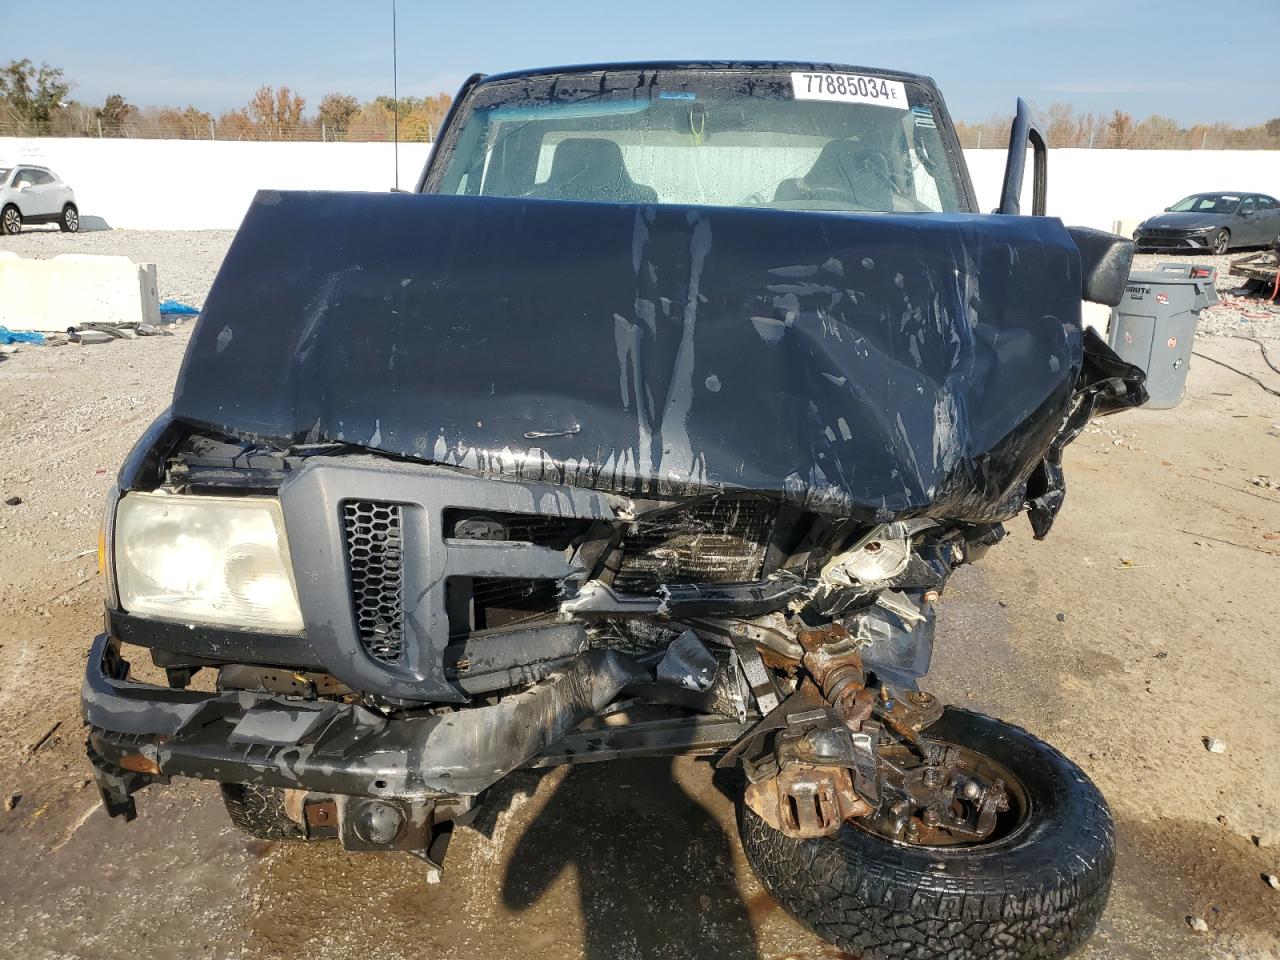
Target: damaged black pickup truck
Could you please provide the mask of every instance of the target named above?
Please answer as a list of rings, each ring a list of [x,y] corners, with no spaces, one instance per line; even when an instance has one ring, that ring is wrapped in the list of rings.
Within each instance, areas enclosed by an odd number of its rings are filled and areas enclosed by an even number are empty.
[[[804,923],[859,957],[1060,957],[1087,938],[1106,903],[1113,861],[1111,817],[1100,794],[1076,765],[1025,731],[941,702],[918,686],[929,666],[940,593],[954,568],[977,559],[1021,512],[1043,538],[1064,498],[1061,452],[1091,416],[1143,403],[1142,376],[1081,327],[1081,302],[1120,299],[1132,244],[1044,216],[1045,141],[1020,103],[999,214],[980,214],[953,128],[933,82],[903,73],[814,64],[682,63],[592,66],[473,78],[464,85],[414,193],[259,193],[232,244],[192,336],[169,410],[146,432],[122,468],[103,523],[107,629],[93,644],[82,696],[91,759],[108,812],[131,819],[137,790],[178,776],[218,781],[233,821],[263,838],[340,838],[347,850],[411,852],[438,881],[451,828],[473,816],[492,784],[519,767],[695,752],[741,772],[741,840],[767,888]],[[147,654],[169,685],[132,679],[129,660]],[[1032,212],[1019,212],[1026,166]]]

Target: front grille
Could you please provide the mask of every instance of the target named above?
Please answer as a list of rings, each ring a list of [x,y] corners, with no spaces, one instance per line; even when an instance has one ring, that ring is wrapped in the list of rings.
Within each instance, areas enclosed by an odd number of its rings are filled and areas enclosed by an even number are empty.
[[[400,662],[404,655],[402,510],[398,504],[373,501],[355,500],[342,502],[344,528],[349,568],[351,593],[360,643],[369,656],[381,662],[391,664]]]
[[[614,586],[623,591],[650,590],[662,584],[714,583],[719,584],[748,582],[760,578],[776,512],[774,505],[762,498],[724,495],[649,519],[641,519],[633,523],[624,537],[619,567],[614,580]]]
[[[472,578],[472,596],[477,629],[489,629],[516,624],[547,617],[558,608],[559,581],[510,578]]]
[[[552,618],[558,610],[561,588],[558,580],[496,577],[449,577],[447,584],[447,602],[450,613],[450,635],[454,637],[464,636],[472,632],[508,627]]]

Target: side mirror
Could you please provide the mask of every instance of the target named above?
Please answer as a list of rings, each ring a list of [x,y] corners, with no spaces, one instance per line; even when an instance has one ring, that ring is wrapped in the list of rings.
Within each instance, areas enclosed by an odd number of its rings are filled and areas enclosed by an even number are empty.
[[[1025,171],[1027,142],[1031,143],[1034,153],[1032,215],[1043,216],[1046,211],[1047,169],[1047,143],[1043,133],[1032,117],[1028,106],[1023,99],[1018,98],[1016,113],[1011,130],[1008,154],[999,210],[1000,214],[1013,215],[1020,214],[1021,195]]]
[[[1123,297],[1134,254],[1134,241],[1103,231],[1082,227],[1067,227],[1067,231],[1079,251],[1081,264],[1082,300],[1114,307],[1118,305]]]

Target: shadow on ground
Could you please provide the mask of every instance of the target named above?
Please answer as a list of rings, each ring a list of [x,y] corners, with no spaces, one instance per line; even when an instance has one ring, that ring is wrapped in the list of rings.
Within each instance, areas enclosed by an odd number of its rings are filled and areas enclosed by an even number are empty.
[[[574,872],[587,960],[610,960],[619,956],[755,958],[758,954],[750,916],[738,890],[733,867],[735,843],[711,812],[675,779],[672,762],[664,759],[572,767],[513,848],[502,882],[502,903],[517,914],[537,905],[566,871]]]

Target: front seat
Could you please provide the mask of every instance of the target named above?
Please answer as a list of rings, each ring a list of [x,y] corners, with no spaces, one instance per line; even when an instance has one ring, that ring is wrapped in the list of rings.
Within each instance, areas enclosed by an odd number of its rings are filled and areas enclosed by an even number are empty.
[[[778,202],[847,198],[864,209],[878,211],[894,210],[891,176],[884,156],[880,151],[864,148],[850,140],[832,140],[825,145],[809,171],[801,178],[785,179],[778,184],[774,199]]]
[[[631,203],[658,203],[658,195],[652,187],[634,182],[627,171],[619,145],[615,141],[599,138],[566,139],[556,146],[548,181],[534,187],[528,196],[536,198],[566,199]]]

